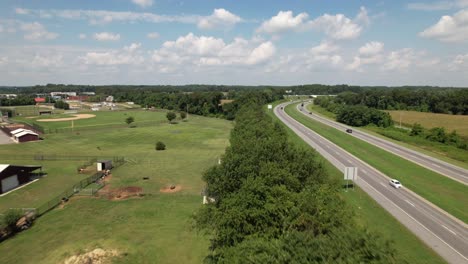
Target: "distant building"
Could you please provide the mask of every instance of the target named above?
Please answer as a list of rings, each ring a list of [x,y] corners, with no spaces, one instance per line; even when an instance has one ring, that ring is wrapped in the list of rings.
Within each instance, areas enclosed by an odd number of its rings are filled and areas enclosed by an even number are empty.
[[[17,97],[17,95],[15,94],[0,94],[0,98],[13,99]]]
[[[106,99],[107,102],[113,102],[114,101],[114,97],[112,96],[107,96]]]
[[[24,166],[20,165],[0,164],[0,194],[7,192],[16,188],[32,180],[34,175],[32,172],[38,169],[42,170],[42,166],[36,165],[30,165]]]
[[[10,132],[12,139],[18,143],[33,141],[35,141],[39,140],[39,135],[31,130],[20,128],[21,129],[17,129]]]
[[[40,103],[45,103],[46,102],[46,98],[36,97],[38,98],[34,98],[34,99],[37,104]]]

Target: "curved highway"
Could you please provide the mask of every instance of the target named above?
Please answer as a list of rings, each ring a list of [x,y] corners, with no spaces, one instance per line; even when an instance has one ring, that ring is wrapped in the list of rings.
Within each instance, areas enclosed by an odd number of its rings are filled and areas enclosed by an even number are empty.
[[[354,128],[328,119],[315,114],[310,115],[308,111],[303,110],[302,113],[310,118],[337,129],[345,133],[346,129],[353,129],[353,131],[350,135],[376,146],[415,163],[466,185],[468,185],[468,170],[448,163],[402,146],[389,141],[355,129]]]
[[[354,183],[366,192],[384,208],[443,258],[450,263],[462,264],[464,263],[468,264],[468,226],[462,222],[454,218],[449,216],[440,209],[429,203],[420,199],[421,198],[405,188],[395,189],[388,184],[389,177],[381,173],[372,167],[329,141],[292,118],[282,110],[289,103],[283,103],[274,108],[275,115],[305,141],[340,170],[343,172],[345,167],[358,167],[358,178]]]

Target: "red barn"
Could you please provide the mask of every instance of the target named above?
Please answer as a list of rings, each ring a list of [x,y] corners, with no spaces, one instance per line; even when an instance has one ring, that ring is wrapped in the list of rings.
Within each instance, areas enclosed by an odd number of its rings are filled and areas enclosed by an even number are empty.
[[[39,135],[36,133],[30,130],[24,129],[17,129],[10,132],[13,139],[15,141],[19,143],[24,142],[35,141],[39,140]]]
[[[24,166],[18,165],[0,164],[0,194],[4,193],[16,188],[21,185],[26,183],[30,181],[33,175],[32,172],[38,169],[42,170],[42,166],[36,165]]]

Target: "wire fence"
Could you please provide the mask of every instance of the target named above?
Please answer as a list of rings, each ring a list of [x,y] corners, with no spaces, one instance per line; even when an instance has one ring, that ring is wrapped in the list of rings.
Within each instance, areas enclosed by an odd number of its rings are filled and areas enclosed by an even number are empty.
[[[5,160],[26,160],[49,161],[86,161],[85,164],[89,164],[97,161],[98,160],[111,160],[115,163],[120,163],[125,161],[125,157],[119,156],[115,156],[111,157],[107,156],[100,156],[78,155],[54,154],[47,154],[37,153],[32,155],[10,154],[0,154],[0,159]]]
[[[169,122],[166,120],[162,120],[158,121],[138,122],[137,122],[130,124],[131,125],[125,124],[109,124],[89,126],[78,127],[70,128],[72,127],[62,128],[50,128],[38,127],[38,129],[41,129],[42,133],[46,134],[63,133],[69,133],[82,132],[100,130],[104,130],[121,128],[136,127],[147,127],[156,126]]]

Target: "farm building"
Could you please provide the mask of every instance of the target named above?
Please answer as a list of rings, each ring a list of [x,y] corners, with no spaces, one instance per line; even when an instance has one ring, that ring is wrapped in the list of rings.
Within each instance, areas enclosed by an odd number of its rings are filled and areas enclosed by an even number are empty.
[[[109,170],[113,168],[112,161],[110,160],[98,160],[97,163],[97,171],[100,171]]]
[[[19,143],[24,142],[34,141],[39,140],[39,135],[33,131],[21,128],[19,129],[17,129],[10,132],[13,140]]]
[[[7,192],[18,187],[19,186],[24,184],[30,181],[34,175],[33,171],[40,169],[42,170],[42,166],[36,165],[30,165],[26,166],[18,165],[0,164],[0,194]]]

